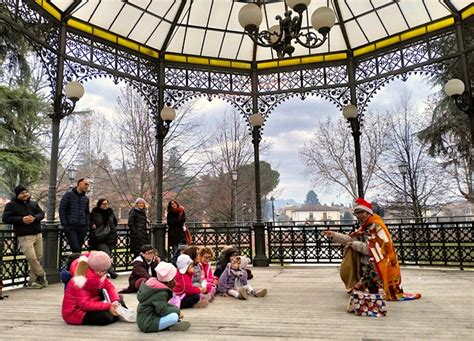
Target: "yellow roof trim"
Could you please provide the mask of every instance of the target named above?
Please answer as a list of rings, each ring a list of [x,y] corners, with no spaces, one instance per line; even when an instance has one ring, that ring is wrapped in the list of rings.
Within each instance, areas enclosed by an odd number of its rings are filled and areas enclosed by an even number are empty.
[[[140,52],[155,58],[157,58],[159,57],[159,53],[157,51],[143,45],[141,45],[140,44],[139,49]]]
[[[222,67],[231,67],[231,62],[227,60],[211,59],[210,60],[210,65]]]
[[[242,62],[238,62],[232,61],[231,64],[233,68],[247,69],[250,70],[251,68],[251,63]]]
[[[322,55],[317,55],[315,56],[305,57],[301,58],[301,64],[307,64],[323,62],[324,60],[324,56]]]
[[[69,19],[67,22],[68,26],[75,28],[81,31],[88,32],[86,33],[92,34],[93,32],[92,27],[89,25],[77,20],[73,19]]]
[[[208,58],[198,57],[188,56],[187,58],[187,62],[189,63],[203,65],[209,65],[209,60]]]
[[[179,62],[186,63],[187,61],[187,57],[182,55],[169,54],[165,54],[165,60],[167,60],[175,62]]]
[[[118,36],[114,34],[104,30],[100,29],[96,27],[93,27],[93,34],[99,37],[112,42],[117,43],[119,42],[117,40]]]
[[[287,66],[297,65],[301,64],[301,59],[299,58],[290,58],[292,59],[287,59],[279,60],[278,62],[278,66],[282,67]]]
[[[395,37],[388,38],[380,41],[375,44],[377,49],[392,45],[396,43],[400,42],[400,37],[398,36],[393,36]]]
[[[430,24],[427,25],[427,30],[428,32],[432,32],[449,26],[454,25],[455,21],[454,22],[454,18],[451,17],[434,23]]]
[[[374,51],[375,51],[375,44],[369,44],[369,45],[356,49],[355,49],[353,54],[355,57],[361,55]]]
[[[267,62],[261,62],[257,63],[257,69],[261,69],[276,68],[278,67],[278,61],[271,61]]]
[[[474,15],[474,5],[471,5],[471,6],[462,12],[461,16],[463,20],[469,18],[469,17]]]
[[[337,53],[325,55],[323,55],[325,61],[330,61],[346,59],[347,57],[347,53],[343,52],[345,53]]]
[[[422,35],[426,34],[426,27],[420,27],[420,28],[409,31],[410,32],[402,33],[400,36],[400,40],[403,41],[411,39],[416,37]]]
[[[44,0],[36,0],[37,3],[44,9],[54,17],[58,20],[61,20],[61,12],[59,11],[51,5],[48,1]]]
[[[124,39],[120,37],[118,37],[118,44],[122,45],[130,49],[137,51],[139,51],[139,44],[135,42],[129,41],[131,40]]]

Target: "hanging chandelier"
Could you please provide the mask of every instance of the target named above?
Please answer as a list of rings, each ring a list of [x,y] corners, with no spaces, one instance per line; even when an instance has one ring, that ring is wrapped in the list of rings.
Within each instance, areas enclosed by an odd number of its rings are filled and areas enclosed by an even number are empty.
[[[292,45],[292,42],[296,42],[307,48],[316,48],[324,44],[327,39],[329,32],[335,23],[335,15],[332,9],[328,7],[320,7],[314,11],[311,17],[311,22],[312,26],[320,35],[309,29],[301,30],[303,15],[306,12],[311,0],[286,0],[285,7],[286,10],[283,17],[277,15],[278,24],[272,26],[267,30],[259,31],[259,25],[261,24],[263,16],[260,8],[261,0],[254,3],[250,3],[241,8],[238,18],[241,26],[245,29],[245,33],[258,45],[264,47],[271,47],[276,51],[279,58],[283,58],[286,55],[291,56],[295,49]],[[292,11],[287,8],[291,7],[298,15],[292,18]]]

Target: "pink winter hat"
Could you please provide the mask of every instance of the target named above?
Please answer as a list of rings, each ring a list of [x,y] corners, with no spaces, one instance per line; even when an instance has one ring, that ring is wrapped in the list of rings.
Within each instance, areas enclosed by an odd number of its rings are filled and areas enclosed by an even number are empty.
[[[169,282],[175,278],[177,271],[177,269],[171,264],[164,261],[161,261],[156,267],[155,269],[157,276],[158,281],[163,282]]]
[[[90,254],[87,261],[89,268],[95,271],[104,271],[108,270],[111,266],[111,260],[108,254],[102,251],[98,251]]]

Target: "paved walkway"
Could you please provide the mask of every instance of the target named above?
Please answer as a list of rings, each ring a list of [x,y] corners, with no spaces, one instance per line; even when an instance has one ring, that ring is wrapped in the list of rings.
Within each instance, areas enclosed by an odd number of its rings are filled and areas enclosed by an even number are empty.
[[[254,268],[255,277],[251,282],[254,287],[266,287],[270,294],[264,298],[250,298],[248,302],[219,296],[208,308],[184,310],[185,318],[193,324],[187,332],[161,332],[157,334],[142,334],[134,324],[118,323],[103,327],[69,326],[64,323],[60,314],[63,288],[60,283],[41,290],[21,289],[7,291],[9,298],[0,302],[0,340],[87,340],[91,339],[128,340],[258,340],[318,339],[375,340],[385,339],[438,340],[456,339],[474,340],[474,272],[469,271],[404,268],[402,272],[405,292],[419,291],[424,295],[421,300],[405,302],[388,302],[388,316],[381,318],[359,317],[345,312],[348,297],[345,293],[336,267],[273,266],[268,268]],[[125,301],[132,307],[137,307],[136,294],[128,294]],[[127,276],[123,275],[114,281],[118,289],[126,286]]]

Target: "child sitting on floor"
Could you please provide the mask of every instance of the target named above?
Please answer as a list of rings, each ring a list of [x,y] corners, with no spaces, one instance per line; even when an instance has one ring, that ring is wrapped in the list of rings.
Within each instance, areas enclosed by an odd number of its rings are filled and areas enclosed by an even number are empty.
[[[66,323],[76,325],[107,325],[117,321],[120,319],[126,322],[136,322],[136,313],[127,309],[121,300],[114,286],[106,276],[111,265],[110,257],[104,251],[99,251],[84,255],[74,261],[71,266],[72,279],[68,282],[63,299],[62,308],[62,317]]]
[[[223,272],[219,279],[218,291],[224,294],[224,296],[231,296],[240,299],[247,300],[249,294],[258,297],[264,297],[267,293],[267,289],[254,290],[251,285],[247,281],[247,274],[246,269],[248,262],[247,256],[236,256],[232,257],[231,261]]]
[[[156,332],[166,329],[174,331],[183,331],[188,329],[191,324],[186,321],[180,321],[183,317],[179,308],[168,303],[172,296],[172,289],[175,285],[175,278],[177,271],[175,267],[171,264],[163,261],[158,264],[155,269],[156,273],[156,278],[151,277],[144,283],[140,287],[137,296],[139,303],[137,310],[137,324],[140,330],[145,333]]]
[[[156,250],[153,246],[149,244],[145,244],[140,248],[140,252],[139,256],[132,261],[133,265],[133,269],[129,277],[129,286],[126,288],[120,291],[120,293],[133,293],[137,292],[139,288],[142,283],[147,281],[151,277],[156,277],[155,269],[159,262],[160,262],[160,258],[156,256]]]
[[[80,253],[70,253],[66,259],[66,263],[64,267],[62,269],[60,273],[60,279],[63,284],[64,282],[64,290],[66,290],[67,285],[70,280],[73,276],[71,272],[71,266],[74,260],[78,259],[81,255]]]
[[[206,308],[209,302],[202,294],[206,293],[206,288],[200,288],[193,286],[192,281],[194,270],[193,260],[186,254],[181,254],[177,260],[177,267],[178,271],[176,275],[176,285],[173,289],[174,295],[180,297],[180,308],[183,309],[192,307],[197,308]]]
[[[211,295],[213,299],[215,297],[218,282],[218,278],[213,275],[211,265],[210,263],[214,255],[212,249],[208,247],[203,247],[199,253],[200,257],[200,261],[199,265],[201,270],[201,284],[207,286],[207,293]]]

